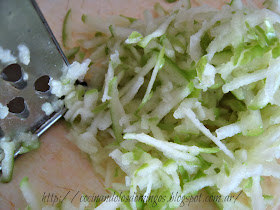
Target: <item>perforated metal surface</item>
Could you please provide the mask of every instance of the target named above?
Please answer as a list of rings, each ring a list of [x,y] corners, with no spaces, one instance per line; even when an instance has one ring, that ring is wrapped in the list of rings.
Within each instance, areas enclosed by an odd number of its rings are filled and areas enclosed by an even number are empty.
[[[24,44],[29,48],[31,60],[28,65],[21,64],[18,58],[16,63],[20,65],[24,73],[28,73],[28,79],[25,86],[22,88],[17,87],[14,82],[6,81],[3,75],[0,79],[0,103],[7,106],[11,101],[17,97],[23,97],[28,113],[23,116],[22,113],[9,113],[7,117],[0,121],[1,133],[13,137],[25,131],[31,131],[39,135],[55,121],[61,116],[64,110],[61,110],[50,118],[41,110],[42,103],[51,102],[55,99],[55,96],[37,91],[34,86],[37,79],[45,75],[55,79],[59,78],[61,74],[61,70],[64,65],[68,65],[67,61],[49,28],[38,7],[35,1],[29,0],[0,0],[0,46],[6,49],[10,49],[15,57],[18,57],[17,45]],[[9,65],[0,62],[0,73]]]

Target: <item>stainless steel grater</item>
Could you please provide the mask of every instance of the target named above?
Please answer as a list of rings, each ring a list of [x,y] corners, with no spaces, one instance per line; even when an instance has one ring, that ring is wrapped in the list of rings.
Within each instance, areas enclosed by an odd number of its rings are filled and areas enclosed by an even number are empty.
[[[49,78],[58,79],[61,75],[61,70],[63,66],[68,65],[67,60],[41,12],[35,0],[0,0],[0,46],[5,49],[10,49],[17,58],[18,52],[17,47],[21,44],[26,45],[30,51],[30,62],[27,66],[18,61],[9,65],[0,62],[0,103],[9,107],[9,115],[4,119],[0,120],[0,135],[7,135],[12,138],[26,131],[31,131],[39,136],[48,128],[62,116],[65,111],[64,108],[48,117],[42,110],[41,107],[45,102],[51,102],[56,99],[56,96],[50,94],[48,84]],[[28,80],[24,81],[24,74],[28,73]]]

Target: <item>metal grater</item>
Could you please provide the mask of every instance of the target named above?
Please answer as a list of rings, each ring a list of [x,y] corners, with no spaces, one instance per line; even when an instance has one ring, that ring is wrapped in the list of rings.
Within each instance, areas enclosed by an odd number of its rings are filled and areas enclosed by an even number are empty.
[[[27,66],[18,61],[14,64],[10,65],[4,64],[0,62],[0,103],[9,107],[9,113],[6,118],[0,121],[0,135],[7,135],[12,138],[26,131],[31,131],[39,136],[48,128],[62,116],[65,110],[63,109],[47,117],[40,107],[46,102],[51,102],[57,98],[49,93],[48,86],[48,82],[49,78],[58,79],[61,75],[63,66],[68,65],[67,60],[41,12],[35,0],[0,0],[0,46],[6,49],[10,49],[13,55],[18,57],[17,45],[24,44],[30,49],[30,62]],[[28,80],[24,82],[23,77],[24,73],[28,73]]]

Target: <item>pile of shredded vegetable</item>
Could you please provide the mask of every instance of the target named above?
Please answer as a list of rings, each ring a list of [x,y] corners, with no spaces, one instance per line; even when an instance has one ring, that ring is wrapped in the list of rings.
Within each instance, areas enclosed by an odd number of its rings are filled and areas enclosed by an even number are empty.
[[[195,195],[203,189],[211,195],[236,195],[243,191],[243,199],[238,199],[234,202],[217,202],[217,207],[227,209],[263,209],[277,204],[277,198],[261,189],[267,179],[275,180],[280,178],[280,166],[277,160],[280,156],[280,7],[277,0],[266,1],[263,8],[259,8],[250,1],[244,4],[239,0],[234,0],[229,4],[225,4],[220,11],[209,6],[191,7],[189,1],[178,1],[172,11],[166,11],[159,4],[155,4],[156,17],[146,10],[143,20],[120,16],[109,18],[105,22],[87,15],[82,15],[82,21],[89,28],[84,34],[92,34],[91,38],[73,40],[70,35],[76,31],[71,24],[71,10],[67,13],[63,30],[63,45],[70,50],[65,52],[69,59],[80,61],[87,59],[81,64],[75,61],[69,69],[65,69],[61,81],[51,81],[52,93],[64,98],[65,105],[68,109],[65,118],[71,127],[69,138],[83,151],[88,154],[96,171],[104,178],[105,187],[118,196],[121,192],[129,196],[141,195],[143,199],[111,203],[103,202],[96,209],[172,209],[180,206],[181,200],[158,202],[156,208],[149,200],[149,195],[159,195],[169,197],[174,193],[184,196]],[[76,79],[87,82],[87,86],[75,84]],[[73,205],[68,202],[65,206]],[[22,186],[27,185],[25,180]]]

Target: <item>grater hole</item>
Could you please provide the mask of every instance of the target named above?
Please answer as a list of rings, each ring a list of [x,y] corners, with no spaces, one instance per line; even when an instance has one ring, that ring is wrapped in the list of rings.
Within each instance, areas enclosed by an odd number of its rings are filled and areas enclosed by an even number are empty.
[[[4,80],[11,82],[16,82],[20,80],[21,78],[22,80],[22,73],[21,66],[18,64],[12,64],[8,66],[2,71],[1,75]]]
[[[36,80],[34,84],[35,90],[40,92],[45,93],[49,91],[50,87],[48,83],[49,83],[50,77],[47,75],[43,75],[45,76],[42,76]]]
[[[17,97],[15,98],[8,103],[7,106],[9,108],[9,112],[16,114],[16,116],[20,117],[21,118],[27,118],[29,116],[29,112],[25,101],[24,98],[20,97]]]
[[[5,136],[4,132],[1,128],[0,126],[0,138],[4,137]]]
[[[15,63],[16,64],[11,64],[9,65],[2,71],[1,76],[5,81],[11,82],[11,85],[19,89],[22,89],[26,87],[27,83],[23,78],[23,73],[22,69],[20,65]]]

